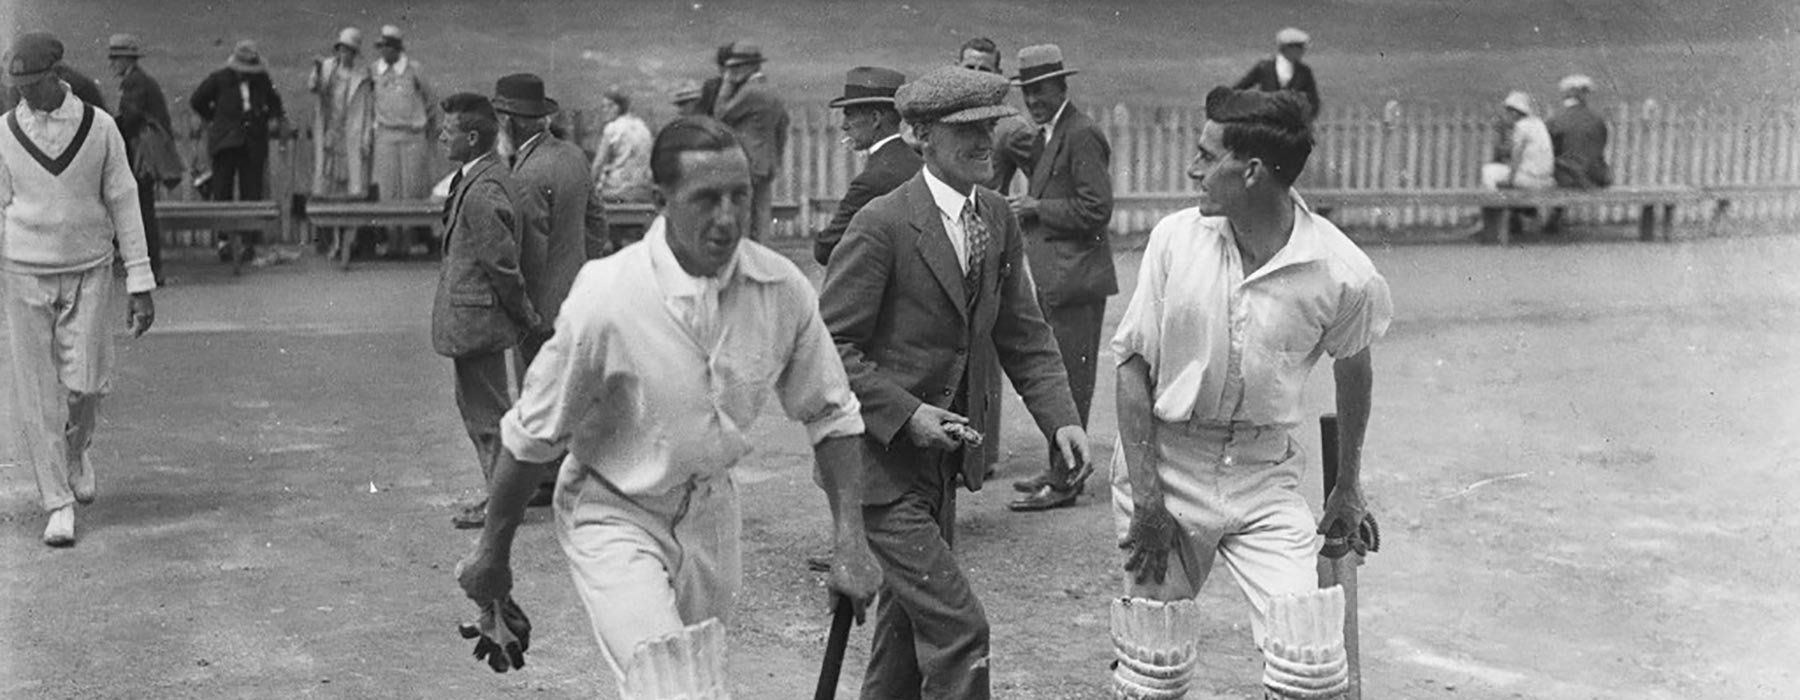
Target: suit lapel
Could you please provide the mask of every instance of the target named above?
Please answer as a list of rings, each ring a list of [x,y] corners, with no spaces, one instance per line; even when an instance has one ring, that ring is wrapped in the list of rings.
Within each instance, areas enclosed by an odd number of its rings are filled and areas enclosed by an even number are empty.
[[[1044,154],[1037,162],[1029,182],[1029,194],[1034,197],[1041,197],[1048,184],[1049,179],[1066,141],[1066,135],[1074,121],[1081,116],[1074,104],[1070,103],[1064,108],[1062,119],[1057,122],[1049,140],[1045,145]]]
[[[966,293],[961,265],[941,219],[941,215],[922,173],[907,184],[907,197],[912,207],[912,223],[919,233],[915,246],[945,293],[966,320],[968,314]]]
[[[453,202],[450,221],[446,228],[446,243],[451,234],[457,228],[456,224],[460,219],[461,210],[466,199],[466,194],[472,187],[475,182],[480,179],[487,170],[496,164],[496,159],[484,154],[480,163],[465,176],[459,184],[458,190],[452,194]]]

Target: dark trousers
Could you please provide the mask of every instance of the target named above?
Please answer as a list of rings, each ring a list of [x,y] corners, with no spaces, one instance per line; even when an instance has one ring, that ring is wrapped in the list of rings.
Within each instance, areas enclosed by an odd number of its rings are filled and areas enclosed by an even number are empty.
[[[863,506],[865,526],[871,549],[883,566],[884,577],[878,600],[870,657],[861,696],[865,700],[986,700],[990,697],[989,626],[984,612],[953,554],[956,484],[960,453],[930,452],[936,464],[924,464],[914,486],[895,503]]]
[[[162,241],[155,211],[156,189],[158,185],[154,177],[138,179],[138,202],[143,222],[149,259],[154,278],[160,284],[163,279],[163,268],[161,254]]]
[[[484,483],[491,479],[501,449],[500,420],[511,403],[508,387],[508,368],[504,351],[481,355],[453,359],[455,378],[455,399],[466,430],[475,448]]]
[[[1102,301],[1087,304],[1064,306],[1047,306],[1040,297],[1040,305],[1051,328],[1062,358],[1079,418],[1085,429],[1089,417],[1096,380],[1098,350],[1103,329],[1106,301]],[[1068,468],[1063,464],[1060,452],[1052,440],[1049,446],[1049,462],[1052,466],[1053,474],[1060,475]]]
[[[212,154],[211,162],[210,199],[217,201],[251,201],[264,199],[265,176],[267,153],[245,147],[224,148]],[[242,231],[249,239],[255,242],[256,231]]]

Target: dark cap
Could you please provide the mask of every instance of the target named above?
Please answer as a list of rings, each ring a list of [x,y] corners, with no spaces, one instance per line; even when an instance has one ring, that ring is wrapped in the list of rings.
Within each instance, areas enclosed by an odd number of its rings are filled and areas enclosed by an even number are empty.
[[[47,34],[33,33],[19,37],[14,46],[8,61],[7,84],[14,86],[30,85],[40,81],[52,74],[52,69],[58,61],[59,52],[57,48],[60,44]]]
[[[527,117],[540,117],[554,114],[558,109],[556,102],[547,98],[543,80],[537,75],[526,73],[518,73],[502,77],[497,81],[492,102],[494,109],[498,112]]]

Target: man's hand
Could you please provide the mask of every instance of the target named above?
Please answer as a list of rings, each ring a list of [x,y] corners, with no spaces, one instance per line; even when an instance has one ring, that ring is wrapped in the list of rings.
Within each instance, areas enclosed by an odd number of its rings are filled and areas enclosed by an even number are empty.
[[[1039,199],[1028,194],[1017,194],[1006,197],[1010,206],[1016,216],[1022,219],[1036,216],[1039,208]]]
[[[1317,532],[1327,537],[1349,537],[1356,533],[1363,520],[1366,510],[1366,502],[1359,483],[1340,481],[1326,498],[1323,514]]]
[[[152,327],[155,317],[155,308],[150,292],[139,292],[131,294],[128,302],[127,319],[128,328],[134,337],[140,337]]]
[[[1130,553],[1124,568],[1135,575],[1135,581],[1140,584],[1161,584],[1165,579],[1169,554],[1174,545],[1178,525],[1162,500],[1158,498],[1152,501],[1136,503],[1125,541],[1120,544],[1120,548]]]
[[[919,447],[949,451],[958,448],[961,443],[944,429],[946,424],[958,424],[967,425],[969,421],[963,416],[927,403],[922,403],[909,418],[905,429],[911,441]]]
[[[479,604],[510,597],[513,584],[512,572],[508,561],[489,552],[479,550],[466,557],[457,564],[455,572],[459,584],[466,596]]]
[[[1070,472],[1065,483],[1071,485],[1082,482],[1093,473],[1088,436],[1080,425],[1069,425],[1058,429],[1054,437],[1057,447],[1065,465],[1068,465]]]
[[[529,649],[531,624],[520,606],[509,597],[480,604],[481,612],[476,623],[465,623],[458,626],[460,637],[477,640],[473,654],[477,660],[486,662],[497,674],[525,667],[524,653]]]
[[[874,600],[882,580],[883,573],[875,557],[869,549],[865,538],[847,539],[840,538],[834,549],[831,569],[826,584],[832,593],[833,607],[839,596],[849,599],[855,612],[855,619],[858,625],[864,623],[866,609]]]

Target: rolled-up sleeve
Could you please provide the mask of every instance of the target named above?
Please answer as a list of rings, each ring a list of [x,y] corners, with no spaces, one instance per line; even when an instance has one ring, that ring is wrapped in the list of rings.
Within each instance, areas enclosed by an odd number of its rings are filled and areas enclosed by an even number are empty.
[[[1322,344],[1325,351],[1335,358],[1347,357],[1363,351],[1385,334],[1392,320],[1393,308],[1388,284],[1380,274],[1373,274],[1360,284],[1347,286],[1341,298],[1337,314],[1330,326],[1326,328]]]
[[[793,339],[792,350],[778,380],[776,388],[785,412],[792,419],[804,425],[813,445],[830,438],[862,435],[865,430],[860,403],[850,386],[840,355],[820,315],[816,293],[803,281],[796,285],[791,313],[801,319]]]
[[[1111,347],[1116,364],[1122,365],[1134,356],[1142,356],[1151,367],[1159,367],[1166,280],[1166,236],[1153,232],[1143,257],[1136,288],[1117,328]]]
[[[606,337],[590,326],[589,314],[569,309],[566,305],[556,321],[554,335],[542,348],[528,369],[518,400],[501,420],[502,443],[516,459],[528,462],[548,462],[558,459],[565,450],[573,427],[581,420],[577,412],[595,403],[590,393],[600,386]]]

